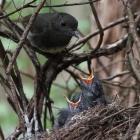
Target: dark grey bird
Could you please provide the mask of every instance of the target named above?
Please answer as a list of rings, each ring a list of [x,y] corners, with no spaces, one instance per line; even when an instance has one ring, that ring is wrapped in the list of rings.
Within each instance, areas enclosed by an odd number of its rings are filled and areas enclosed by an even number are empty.
[[[38,52],[42,51],[44,52],[51,53],[55,53],[63,51],[71,40],[72,36],[76,36],[77,38],[77,32],[78,22],[75,17],[67,13],[40,13],[36,18],[27,37],[33,47],[34,50]],[[24,18],[22,22],[25,27],[27,25],[30,18],[30,16],[28,16]]]
[[[92,71],[88,78],[81,78],[81,84],[80,82],[82,91],[83,97],[84,95],[86,99],[86,97],[91,101],[88,103],[91,103],[91,106],[98,105],[96,104],[101,105],[106,105],[107,103],[103,89],[101,82],[96,75],[92,74],[94,73]]]
[[[64,127],[70,120],[73,116],[80,112],[79,107],[78,107],[81,101],[81,97],[79,97],[79,99],[75,102],[71,101],[65,96],[66,99],[68,103],[68,107],[60,110],[58,114],[58,118],[57,116],[54,126],[54,129],[56,129]]]
[[[97,105],[104,105],[104,106],[108,104],[108,102],[105,97],[105,96],[101,82],[97,77],[98,76],[93,75],[93,72],[91,72],[91,74],[86,78],[82,77],[81,75],[79,76],[80,80],[80,84],[81,88],[82,91],[77,93],[72,94],[71,98],[70,96],[70,101],[66,96],[66,99],[69,105],[69,107],[61,110],[60,111],[58,114],[58,118],[56,120],[54,127],[55,129],[60,128],[61,128],[67,124],[72,117],[78,113],[88,109]]]
[[[105,97],[105,96],[101,82],[95,74],[94,76],[92,71],[91,74],[86,78],[85,78],[80,75],[79,74],[80,82],[80,86],[82,91],[78,93],[76,93],[71,97],[71,101],[74,101],[75,102],[81,98],[81,102],[80,102],[78,107],[80,111],[83,111],[89,109],[87,108],[95,107],[97,105],[107,105],[107,101]]]

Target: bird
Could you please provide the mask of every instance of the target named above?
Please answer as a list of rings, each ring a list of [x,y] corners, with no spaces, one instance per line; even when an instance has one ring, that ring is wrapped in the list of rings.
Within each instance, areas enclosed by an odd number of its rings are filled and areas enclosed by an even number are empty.
[[[68,107],[66,108],[61,109],[58,113],[58,116],[56,120],[55,119],[54,127],[52,128],[56,129],[61,128],[65,126],[66,126],[66,124],[70,121],[73,116],[80,112],[79,107],[78,107],[81,101],[81,97],[75,102],[71,101],[65,96],[64,96],[68,104]]]
[[[83,77],[80,75],[78,75],[78,76],[80,80],[80,84],[81,92],[73,94],[71,97],[71,101],[72,101],[76,102],[79,98],[80,96],[81,98],[81,100],[78,107],[80,111],[83,111],[88,109],[92,107],[95,107],[97,105],[107,105],[108,103],[108,102],[105,97],[105,96],[101,82],[96,75],[93,74],[93,70],[87,78]]]
[[[100,104],[105,105],[107,104],[107,100],[106,100],[103,88],[101,82],[98,78],[97,75],[94,75],[93,72],[92,70],[90,74],[87,78],[81,77],[80,85],[81,84],[82,93],[86,93],[83,95],[87,94],[85,95],[90,97],[90,95],[93,101],[93,104]]]
[[[27,38],[29,41],[31,45],[33,50],[40,53],[40,52],[44,52],[52,54],[55,54],[64,51],[66,47],[69,43],[72,37],[74,36],[78,38],[78,32],[77,28],[78,26],[78,22],[76,18],[71,15],[67,13],[61,12],[55,12],[53,13],[41,13],[37,15],[28,35]],[[30,18],[30,16],[27,16],[23,18],[22,22],[25,27],[27,25]]]
[[[78,75],[80,82],[81,92],[73,93],[70,98],[70,99],[65,96],[64,96],[66,99],[68,103],[68,107],[60,110],[58,114],[58,118],[56,119],[54,127],[55,129],[64,127],[70,120],[72,117],[78,113],[85,111],[83,110],[88,110],[89,108],[94,107],[97,105],[102,105],[106,106],[108,103],[108,102],[105,97],[105,96],[101,82],[95,74],[94,75],[92,70],[91,72],[87,78],[83,77],[84,76]]]

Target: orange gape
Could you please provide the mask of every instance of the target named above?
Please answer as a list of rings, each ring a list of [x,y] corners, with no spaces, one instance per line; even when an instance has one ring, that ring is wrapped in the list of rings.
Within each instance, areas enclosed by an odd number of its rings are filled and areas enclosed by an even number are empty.
[[[68,103],[70,107],[71,108],[76,109],[81,101],[81,95],[78,101],[76,102],[70,101],[65,95],[63,96],[67,99],[66,100]]]
[[[87,84],[92,84],[92,83],[94,79],[94,77],[93,70],[87,78],[83,77],[80,75],[79,74],[79,78]]]

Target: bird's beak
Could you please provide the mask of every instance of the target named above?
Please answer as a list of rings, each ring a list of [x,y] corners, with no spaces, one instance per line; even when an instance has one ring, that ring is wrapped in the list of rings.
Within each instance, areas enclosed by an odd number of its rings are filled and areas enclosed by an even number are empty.
[[[79,78],[87,84],[91,84],[93,82],[94,78],[94,75],[92,70],[90,74],[87,78],[86,78],[81,75],[79,75]]]
[[[80,34],[78,30],[73,32],[75,33],[73,35],[77,38],[79,39],[80,38]]]
[[[73,102],[68,99],[68,96],[67,98],[64,94],[64,96],[70,107],[70,109],[76,109],[81,101],[81,95],[78,101],[77,102]]]

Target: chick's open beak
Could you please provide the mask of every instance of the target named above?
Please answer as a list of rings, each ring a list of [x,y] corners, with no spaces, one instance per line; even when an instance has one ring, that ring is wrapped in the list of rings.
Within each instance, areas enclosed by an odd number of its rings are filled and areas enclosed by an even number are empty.
[[[81,75],[79,75],[79,78],[84,82],[87,84],[91,84],[93,82],[94,78],[93,70],[87,78],[86,78]]]
[[[69,97],[66,97],[64,94],[64,96],[70,107],[70,109],[76,109],[81,101],[81,95],[78,101],[76,102],[71,101],[67,98]]]

